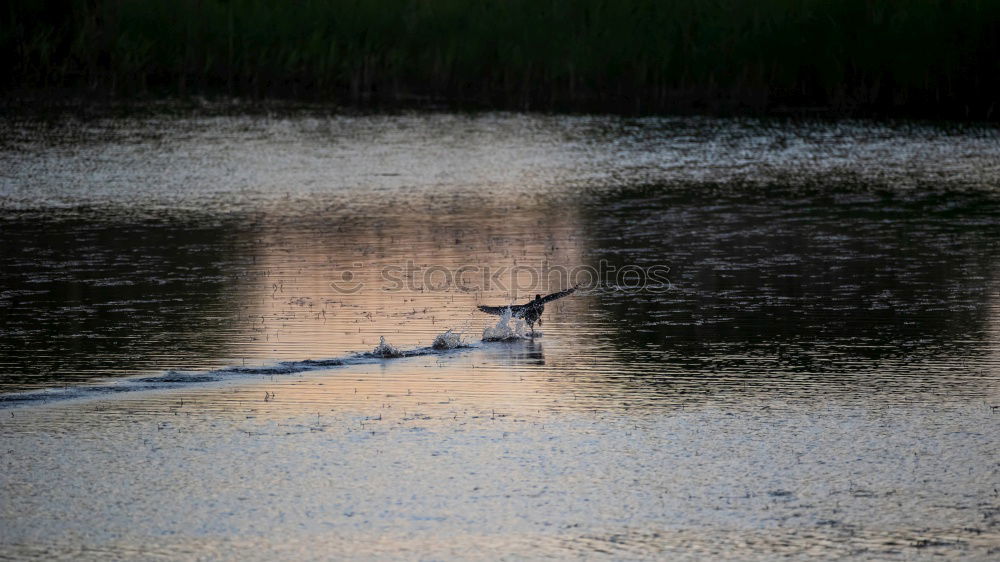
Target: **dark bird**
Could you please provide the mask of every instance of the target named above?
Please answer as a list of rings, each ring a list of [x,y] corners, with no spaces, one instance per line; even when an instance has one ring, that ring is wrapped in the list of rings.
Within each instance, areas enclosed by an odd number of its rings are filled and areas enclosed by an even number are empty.
[[[578,285],[569,289],[547,295],[543,297],[537,293],[534,299],[523,305],[491,306],[479,305],[478,309],[483,312],[494,315],[502,316],[509,309],[511,312],[511,317],[523,319],[528,325],[531,330],[531,336],[535,335],[533,326],[537,322],[541,325],[541,316],[544,311],[544,304],[561,298],[569,295],[575,292]]]

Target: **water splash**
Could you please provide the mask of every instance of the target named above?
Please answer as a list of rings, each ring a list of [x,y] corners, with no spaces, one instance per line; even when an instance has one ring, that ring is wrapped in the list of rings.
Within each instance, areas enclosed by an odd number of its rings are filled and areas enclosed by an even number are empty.
[[[511,324],[512,316],[512,310],[508,307],[500,318],[495,326],[488,326],[484,329],[482,339],[485,342],[508,341],[525,339],[525,324],[523,320],[515,318],[512,326]]]
[[[461,337],[461,333],[454,333],[452,329],[450,329],[445,332],[436,336],[431,347],[436,350],[445,350],[459,348],[462,344]]]
[[[386,342],[384,336],[380,336],[380,344],[375,348],[371,354],[372,356],[382,358],[398,358],[403,356],[403,353],[397,348]]]

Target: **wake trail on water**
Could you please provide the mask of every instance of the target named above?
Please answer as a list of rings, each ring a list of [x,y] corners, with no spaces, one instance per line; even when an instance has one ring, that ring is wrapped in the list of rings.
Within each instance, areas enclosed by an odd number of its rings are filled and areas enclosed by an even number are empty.
[[[400,349],[381,337],[378,345],[370,352],[355,353],[336,358],[284,361],[262,366],[230,366],[207,371],[183,371],[171,370],[159,375],[129,377],[85,385],[42,389],[0,395],[0,408],[29,403],[45,403],[51,401],[104,396],[138,391],[176,388],[191,384],[206,383],[260,376],[288,375],[354,365],[375,364],[388,360],[431,355],[442,355],[465,349],[478,348],[476,344],[463,341],[462,333],[450,329],[434,337],[432,345],[410,349]],[[488,326],[483,335],[482,342],[512,341],[525,338],[523,322],[517,321],[512,328],[508,325],[511,319],[509,311],[496,326]]]

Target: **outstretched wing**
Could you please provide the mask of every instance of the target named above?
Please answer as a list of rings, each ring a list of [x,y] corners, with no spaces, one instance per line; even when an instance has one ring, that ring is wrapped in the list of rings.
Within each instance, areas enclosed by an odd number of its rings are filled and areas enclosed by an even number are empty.
[[[481,311],[493,315],[502,316],[510,308],[512,316],[517,316],[519,312],[521,312],[525,305],[496,306],[489,306],[481,305],[477,307]]]
[[[550,294],[542,298],[541,301],[542,304],[562,298],[569,295],[573,293],[578,289],[578,285],[569,289],[562,291]]]

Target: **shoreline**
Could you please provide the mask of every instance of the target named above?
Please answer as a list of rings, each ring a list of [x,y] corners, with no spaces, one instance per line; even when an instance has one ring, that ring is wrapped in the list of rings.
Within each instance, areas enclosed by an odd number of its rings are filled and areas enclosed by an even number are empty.
[[[448,113],[461,114],[512,114],[564,116],[604,116],[626,118],[690,118],[753,119],[782,122],[830,122],[855,121],[879,124],[907,122],[946,126],[994,128],[1000,126],[1000,111],[976,113],[955,109],[935,111],[887,111],[863,107],[839,108],[834,106],[786,105],[760,108],[710,103],[698,105],[676,104],[642,110],[629,105],[595,103],[546,105],[494,104],[445,97],[419,96],[375,98],[365,101],[323,96],[256,96],[209,92],[180,95],[173,94],[125,96],[79,89],[41,90],[0,91],[0,118],[23,117],[52,118],[60,115],[78,118],[123,117],[134,115],[163,114],[170,115],[245,116],[317,112],[324,115],[379,115]]]

